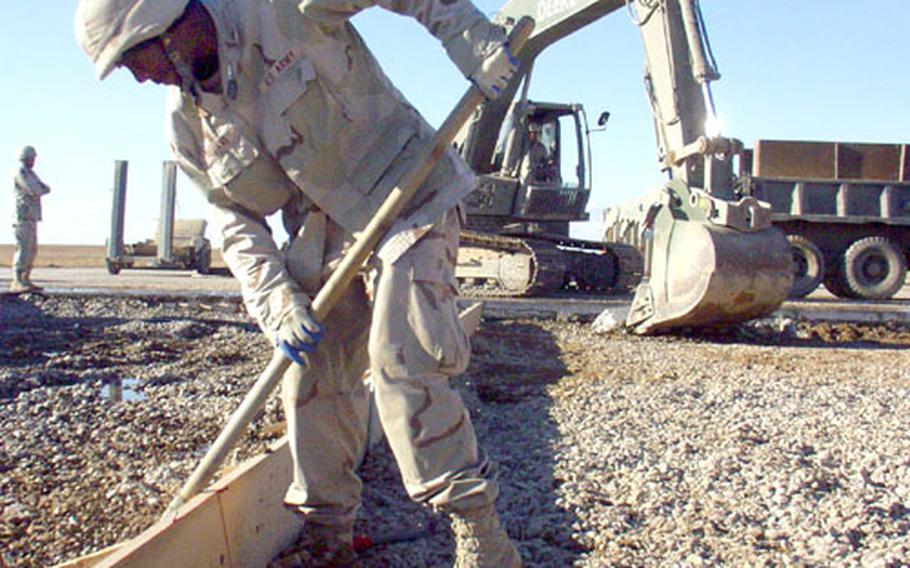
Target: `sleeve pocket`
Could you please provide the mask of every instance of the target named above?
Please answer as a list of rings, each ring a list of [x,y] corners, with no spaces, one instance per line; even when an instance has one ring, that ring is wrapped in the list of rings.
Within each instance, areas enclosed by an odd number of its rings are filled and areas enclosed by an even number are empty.
[[[215,187],[226,185],[240,174],[258,157],[259,153],[254,144],[245,138],[238,128],[228,120],[219,124],[213,124],[211,130],[205,137],[205,155],[207,166],[207,172],[212,183]]]

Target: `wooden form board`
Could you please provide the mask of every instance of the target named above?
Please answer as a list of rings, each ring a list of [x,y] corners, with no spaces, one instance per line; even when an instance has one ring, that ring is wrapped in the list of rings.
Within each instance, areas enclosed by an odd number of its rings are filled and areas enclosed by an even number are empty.
[[[266,454],[250,459],[208,489],[185,504],[174,517],[161,520],[135,538],[116,547],[63,564],[60,568],[116,567],[121,568],[171,568],[177,566],[210,567],[236,567],[265,566],[283,550],[295,542],[302,527],[300,519],[283,505],[284,494],[291,480],[291,459],[286,439],[282,439]]]

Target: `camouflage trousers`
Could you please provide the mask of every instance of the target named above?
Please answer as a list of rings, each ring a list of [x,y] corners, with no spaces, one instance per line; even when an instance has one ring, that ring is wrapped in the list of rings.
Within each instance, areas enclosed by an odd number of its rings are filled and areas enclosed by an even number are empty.
[[[371,376],[379,420],[396,459],[408,494],[416,501],[449,511],[471,510],[494,503],[498,491],[491,467],[479,450],[471,420],[459,394],[448,385],[451,378],[467,369],[470,347],[457,316],[454,270],[460,226],[459,213],[453,208],[396,261],[376,267],[367,283],[357,280],[324,323],[326,330],[308,369],[294,364],[284,377],[283,396],[294,467],[293,481],[284,499],[312,521],[326,526],[352,523],[360,503],[361,482],[355,470],[365,452],[369,417],[369,395],[363,378]]]
[[[14,273],[21,273],[31,271],[38,250],[37,235],[37,222],[28,220],[20,220],[13,225],[17,247],[14,257],[13,262]]]

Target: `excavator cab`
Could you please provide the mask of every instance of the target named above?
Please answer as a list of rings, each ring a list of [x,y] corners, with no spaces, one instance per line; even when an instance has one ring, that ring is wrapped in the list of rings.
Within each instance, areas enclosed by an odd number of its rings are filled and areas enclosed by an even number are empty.
[[[481,176],[480,187],[467,198],[468,229],[502,232],[543,233],[568,236],[570,222],[589,220],[586,208],[591,191],[586,117],[580,105],[523,101],[514,105],[503,125],[487,172]]]

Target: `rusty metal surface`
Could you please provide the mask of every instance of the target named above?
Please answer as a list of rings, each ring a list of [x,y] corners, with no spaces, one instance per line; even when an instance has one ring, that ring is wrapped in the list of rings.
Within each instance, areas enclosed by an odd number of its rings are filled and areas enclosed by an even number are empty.
[[[663,250],[655,253],[648,290],[639,290],[630,321],[639,333],[650,333],[671,328],[736,323],[773,313],[789,295],[793,277],[789,248],[782,233],[775,231],[748,233],[702,223],[684,222],[676,224],[669,239],[659,244]]]
[[[758,140],[755,145],[752,166],[752,175],[764,177],[807,178],[822,179],[894,181],[910,181],[908,146],[904,144],[798,141],[786,140]]]

